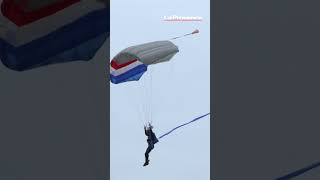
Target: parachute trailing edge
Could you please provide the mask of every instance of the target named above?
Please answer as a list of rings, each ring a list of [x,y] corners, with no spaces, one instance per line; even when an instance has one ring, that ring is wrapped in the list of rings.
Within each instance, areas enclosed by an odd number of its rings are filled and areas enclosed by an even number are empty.
[[[179,52],[179,48],[170,41],[154,41],[156,42],[151,42],[126,48],[114,57],[110,64],[110,79],[112,83],[116,84],[131,81],[138,81],[147,70],[149,65],[166,62],[171,60],[174,55]]]

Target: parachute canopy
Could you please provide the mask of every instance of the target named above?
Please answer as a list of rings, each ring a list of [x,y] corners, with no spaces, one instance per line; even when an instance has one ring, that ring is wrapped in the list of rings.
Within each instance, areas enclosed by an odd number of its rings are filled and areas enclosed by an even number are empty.
[[[45,0],[41,1],[35,0],[3,0],[1,6],[0,23],[0,57],[3,63],[9,68],[20,71],[51,64],[81,60],[89,61],[93,57],[109,35],[110,28],[109,22],[110,16],[109,11],[109,7],[106,0]]]
[[[116,84],[131,81],[138,81],[147,70],[147,66],[168,61],[179,51],[178,47],[170,41],[154,41],[156,42],[151,42],[126,48],[114,57],[110,64],[110,78],[111,82]]]

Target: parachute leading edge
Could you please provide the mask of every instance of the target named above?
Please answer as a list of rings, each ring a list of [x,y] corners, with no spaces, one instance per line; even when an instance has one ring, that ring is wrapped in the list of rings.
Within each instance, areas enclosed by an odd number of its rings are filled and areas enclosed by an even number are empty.
[[[178,47],[169,41],[154,41],[156,42],[151,42],[126,48],[114,57],[110,64],[110,79],[112,83],[116,84],[131,81],[138,81],[147,70],[148,65],[151,65],[168,61],[170,61],[175,54],[179,52]]]

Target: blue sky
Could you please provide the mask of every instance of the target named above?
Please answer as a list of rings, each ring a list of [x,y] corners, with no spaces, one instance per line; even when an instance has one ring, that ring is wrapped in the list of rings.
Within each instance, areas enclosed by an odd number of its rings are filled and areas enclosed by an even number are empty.
[[[144,153],[147,145],[143,130],[145,107],[149,108],[154,126],[154,130],[158,136],[181,124],[210,111],[210,46],[209,1],[173,0],[152,1],[142,0],[128,1],[119,0],[111,2],[111,26],[110,57],[114,56],[123,49],[130,46],[153,41],[164,40],[191,32],[195,29],[199,29],[201,33],[172,41],[179,47],[180,52],[169,62],[150,66],[149,70],[139,82],[126,83],[115,85],[110,83],[111,109],[111,133],[110,155],[111,180],[153,179],[151,180],[177,179],[192,180],[197,179],[206,180],[210,179],[210,123],[209,116],[203,119],[178,130],[161,140],[150,154],[150,165],[146,167],[142,166],[144,162]],[[171,15],[184,16],[202,16],[204,21],[196,22],[164,22],[162,17]],[[152,83],[148,80],[152,77]]]

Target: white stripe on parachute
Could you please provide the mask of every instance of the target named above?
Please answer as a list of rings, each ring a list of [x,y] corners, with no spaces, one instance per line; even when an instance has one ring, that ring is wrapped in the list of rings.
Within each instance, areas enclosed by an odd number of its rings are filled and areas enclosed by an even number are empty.
[[[142,64],[144,64],[138,61],[135,62],[130,64],[117,70],[110,66],[110,72],[113,76],[117,76],[123,74],[128,71]]]

